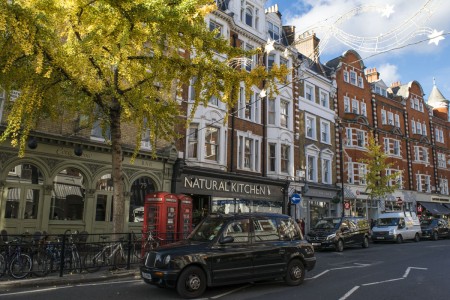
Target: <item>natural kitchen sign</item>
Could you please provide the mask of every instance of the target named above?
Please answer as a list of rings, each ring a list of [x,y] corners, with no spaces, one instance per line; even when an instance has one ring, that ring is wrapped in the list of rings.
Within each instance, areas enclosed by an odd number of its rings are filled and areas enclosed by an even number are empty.
[[[185,192],[194,193],[192,192],[198,193],[201,191],[207,191],[213,195],[228,194],[226,195],[237,194],[253,197],[257,196],[268,197],[278,197],[282,196],[281,190],[275,186],[242,182],[227,180],[223,180],[211,178],[191,177],[184,177],[182,183],[182,187]],[[276,192],[280,190],[280,192]]]

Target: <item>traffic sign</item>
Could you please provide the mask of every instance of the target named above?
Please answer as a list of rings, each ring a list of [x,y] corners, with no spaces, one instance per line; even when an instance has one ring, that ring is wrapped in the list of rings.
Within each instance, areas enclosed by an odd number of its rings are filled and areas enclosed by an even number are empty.
[[[301,201],[301,196],[302,195],[298,194],[295,193],[291,195],[291,203],[294,204],[299,204]]]
[[[348,201],[344,201],[344,209],[348,210],[349,208],[350,210],[350,202]]]

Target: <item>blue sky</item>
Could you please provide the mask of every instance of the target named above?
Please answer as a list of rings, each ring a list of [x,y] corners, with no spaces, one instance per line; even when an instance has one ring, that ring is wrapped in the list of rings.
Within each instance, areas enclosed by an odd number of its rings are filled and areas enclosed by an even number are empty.
[[[325,62],[340,55],[345,51],[352,48],[348,43],[363,41],[358,44],[364,46],[365,50],[354,49],[361,55],[367,68],[377,68],[381,78],[389,86],[392,82],[399,81],[403,84],[415,80],[421,84],[427,99],[433,85],[433,77],[437,86],[446,98],[450,100],[450,0],[268,0],[266,7],[277,4],[282,15],[284,25],[296,25],[296,33],[302,33],[308,30],[314,30],[323,43],[321,51],[321,63]],[[380,37],[377,42],[367,43],[372,37]],[[341,32],[341,35],[333,34],[326,36],[330,32]],[[429,36],[434,33],[437,38],[430,40]],[[356,11],[357,6],[363,9]],[[384,52],[380,53],[381,48]]]

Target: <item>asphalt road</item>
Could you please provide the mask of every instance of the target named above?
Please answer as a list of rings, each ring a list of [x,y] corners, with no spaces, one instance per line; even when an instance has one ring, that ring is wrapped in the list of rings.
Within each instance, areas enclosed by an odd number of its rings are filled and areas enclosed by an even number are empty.
[[[315,269],[307,274],[304,284],[296,287],[288,287],[281,281],[262,282],[208,289],[202,299],[221,299],[225,300],[256,299],[300,299],[304,300],[315,299],[357,300],[406,299],[410,300],[419,299],[423,300],[450,299],[450,240],[440,240],[436,241],[406,242],[402,244],[370,244],[370,248],[364,249],[358,247],[346,249],[341,253],[326,251],[316,253],[317,259],[317,265]],[[62,299],[66,300],[115,299],[131,299],[135,300],[144,299],[179,299],[177,293],[173,290],[163,289],[148,285],[138,279],[129,278],[115,281],[73,285],[30,288],[14,288],[8,291],[2,291],[0,299],[31,299],[35,300]]]

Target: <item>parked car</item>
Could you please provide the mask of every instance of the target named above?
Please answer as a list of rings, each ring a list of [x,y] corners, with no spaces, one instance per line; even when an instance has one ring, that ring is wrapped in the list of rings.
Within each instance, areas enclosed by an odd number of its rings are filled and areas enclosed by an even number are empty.
[[[343,251],[345,247],[352,246],[361,246],[365,248],[369,247],[369,243],[370,227],[368,221],[362,217],[327,217],[319,220],[310,232],[306,235],[306,239],[313,245],[315,249],[327,249],[332,248],[339,252]]]
[[[140,269],[142,279],[149,284],[176,289],[180,296],[187,298],[193,298],[200,297],[207,287],[248,282],[278,278],[283,278],[288,285],[294,286],[303,283],[305,272],[314,269],[316,261],[314,249],[310,243],[303,239],[299,226],[288,215],[265,213],[253,213],[251,214],[212,214],[205,218],[193,231],[186,240],[163,246],[148,252]]]
[[[449,238],[450,236],[450,229],[449,224],[446,220],[442,219],[425,219],[427,220],[422,220],[420,224],[422,232],[422,237],[434,240],[438,240],[440,238]]]
[[[422,233],[419,220],[415,212],[403,211],[395,211],[393,212],[388,212],[380,214],[376,224],[372,229],[372,238],[373,242],[388,241],[393,241],[397,243],[401,243],[405,240],[413,240],[416,242],[420,241]]]

